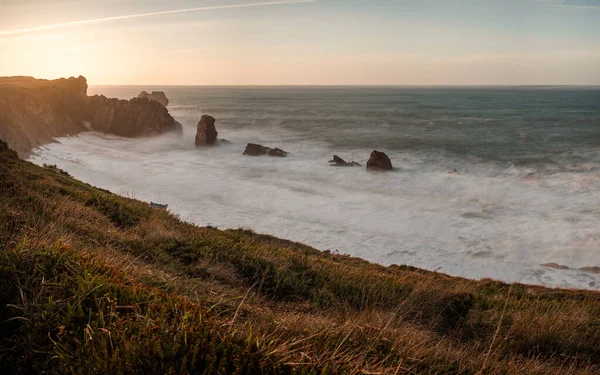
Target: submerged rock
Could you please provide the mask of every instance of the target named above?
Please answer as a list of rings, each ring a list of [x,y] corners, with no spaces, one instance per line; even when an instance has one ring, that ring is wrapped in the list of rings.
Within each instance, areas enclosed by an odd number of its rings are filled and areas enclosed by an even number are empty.
[[[114,98],[110,99],[102,95],[100,96],[96,95],[90,98],[90,112],[89,112],[91,128],[95,130],[126,137],[132,137],[156,134],[172,131],[182,131],[182,127],[169,113],[165,106],[158,102],[147,98],[134,98],[130,100],[122,100]]]
[[[282,157],[286,157],[287,156],[287,152],[282,150],[283,149],[275,148],[273,149],[269,149],[267,154],[270,156]]]
[[[160,103],[164,106],[168,106],[169,101],[164,92],[162,91],[153,91],[150,95],[147,91],[143,91],[136,97],[141,98],[148,98],[152,100],[156,101]]]
[[[585,272],[593,273],[597,273],[600,274],[600,267],[596,266],[589,266],[587,267],[583,267],[578,269]]]
[[[202,115],[200,120],[197,126],[197,133],[195,138],[195,142],[196,146],[209,145],[214,145],[216,142],[218,133],[215,127],[215,118],[209,115]]]
[[[331,166],[345,167],[350,166],[360,166],[360,164],[354,161],[348,162],[336,155],[334,155],[332,160],[329,161]]]
[[[551,268],[562,270],[570,269],[568,266],[562,265],[556,263],[550,262],[552,263],[547,263],[541,264],[541,266]]]
[[[271,148],[263,146],[258,144],[248,143],[243,154],[250,156],[259,156],[266,155],[280,157],[286,157],[288,153],[285,151],[278,148],[271,149]]]
[[[367,163],[367,170],[371,170],[388,171],[393,170],[393,167],[389,158],[385,153],[374,150],[371,154],[369,159]]]

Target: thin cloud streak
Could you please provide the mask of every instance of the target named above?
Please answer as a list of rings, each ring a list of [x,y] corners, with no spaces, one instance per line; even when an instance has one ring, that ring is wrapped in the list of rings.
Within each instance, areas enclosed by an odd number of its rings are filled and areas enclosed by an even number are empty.
[[[313,3],[317,0],[282,0],[276,1],[241,4],[236,4],[190,8],[162,11],[126,15],[76,21],[26,28],[0,31],[0,36],[6,36],[44,31],[57,29],[74,27],[91,24],[114,21],[137,18],[157,16],[171,14],[215,10],[244,8],[294,4],[307,3]]]

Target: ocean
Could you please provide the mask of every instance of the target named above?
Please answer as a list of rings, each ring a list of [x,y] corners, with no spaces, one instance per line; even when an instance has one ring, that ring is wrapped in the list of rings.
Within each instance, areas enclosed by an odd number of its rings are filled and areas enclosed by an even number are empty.
[[[187,221],[224,228],[246,228],[384,264],[403,264],[475,279],[485,278],[558,287],[600,289],[600,274],[577,269],[600,265],[600,87],[195,87],[91,86],[88,93],[129,99],[142,91],[164,90],[170,100],[169,111],[185,128],[182,136],[171,134],[148,138],[130,139],[90,132],[66,138],[37,150],[32,162],[55,164],[85,182],[134,198],[168,204],[171,211]],[[336,168],[327,163],[335,155],[365,164],[372,149],[386,152],[396,169],[388,173],[367,172],[364,167]],[[196,125],[202,114],[214,115],[219,136],[232,142],[218,147],[195,148],[194,141]],[[241,155],[247,142],[282,148],[290,153],[287,158],[251,157]],[[571,267],[568,271],[545,267],[540,264],[555,263]]]

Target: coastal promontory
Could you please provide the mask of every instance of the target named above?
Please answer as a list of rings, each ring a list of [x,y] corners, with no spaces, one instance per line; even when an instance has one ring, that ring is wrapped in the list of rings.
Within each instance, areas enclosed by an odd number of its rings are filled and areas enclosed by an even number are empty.
[[[18,76],[20,77],[0,77],[0,138],[6,141],[10,147],[18,152],[21,157],[25,156],[34,148],[50,142],[54,137],[72,135],[86,130],[85,123],[88,113],[87,80],[81,76],[74,78],[51,80],[46,80]]]
[[[88,86],[86,78],[82,76],[49,80],[23,76],[15,77],[0,77],[0,139],[5,140],[10,147],[18,152],[21,157],[27,157],[33,149],[53,141],[54,138],[78,134],[89,129],[123,136],[132,137],[156,134],[171,131],[181,131],[181,124],[174,120],[162,103],[162,97],[150,98],[135,98],[128,100],[109,98],[102,96],[87,97]]]

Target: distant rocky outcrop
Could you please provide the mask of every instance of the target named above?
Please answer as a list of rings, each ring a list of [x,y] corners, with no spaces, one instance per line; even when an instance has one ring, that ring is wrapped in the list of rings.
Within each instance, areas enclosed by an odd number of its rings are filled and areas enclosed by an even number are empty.
[[[197,133],[195,138],[195,142],[196,146],[210,145],[214,145],[216,142],[218,133],[215,127],[215,118],[209,115],[202,115],[200,120],[197,126]]]
[[[344,167],[360,166],[360,164],[354,161],[348,162],[336,155],[333,155],[333,160],[329,160],[331,166]]]
[[[289,153],[278,148],[271,148],[263,146],[258,144],[248,143],[243,154],[251,156],[260,156],[264,155],[280,157],[286,157]]]
[[[102,95],[90,96],[89,107],[89,115],[91,127],[94,130],[113,134],[126,137],[132,137],[156,134],[172,131],[182,131],[182,125],[174,120],[165,107],[157,101],[146,98],[134,98],[129,100],[125,100],[113,98],[110,99]]]
[[[148,98],[152,100],[156,101],[160,103],[167,108],[169,101],[164,92],[162,91],[153,91],[150,95],[147,91],[143,91],[136,97],[141,98]]]
[[[0,77],[0,138],[6,141],[10,148],[18,152],[21,157],[25,158],[33,148],[37,147],[50,142],[56,137],[76,134],[87,129],[85,125],[88,113],[87,80],[81,76],[76,78],[72,77],[67,79],[45,80],[19,76],[20,77]]]
[[[385,153],[374,150],[371,154],[369,159],[367,163],[367,170],[389,171],[394,169],[393,168],[392,164],[389,158]]]

